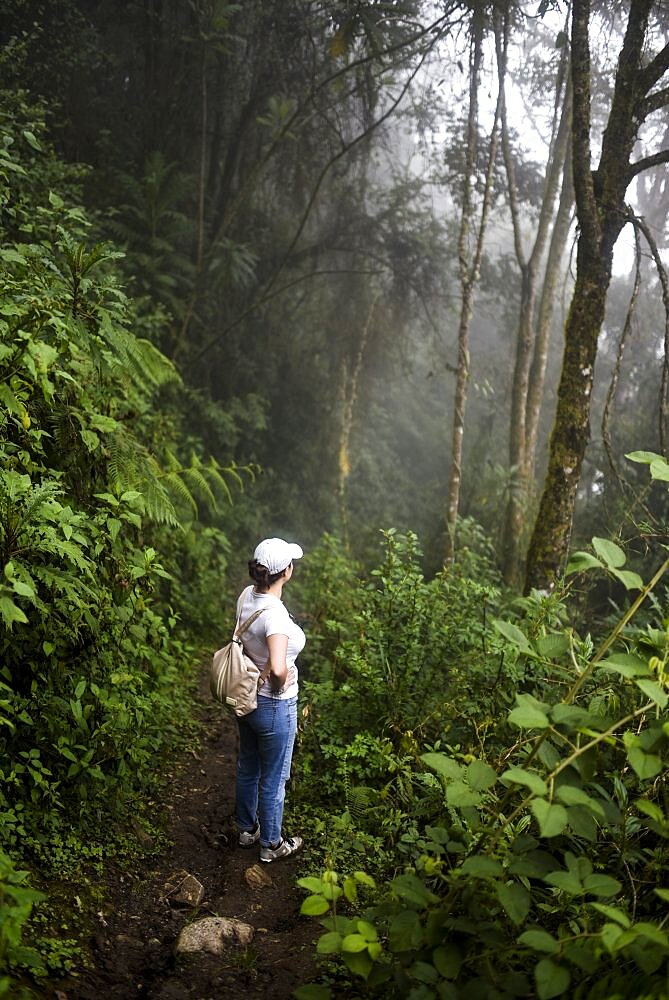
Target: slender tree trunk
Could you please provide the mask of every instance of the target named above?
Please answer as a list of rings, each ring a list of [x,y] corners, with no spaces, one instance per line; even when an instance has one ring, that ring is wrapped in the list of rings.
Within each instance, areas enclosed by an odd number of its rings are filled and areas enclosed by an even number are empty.
[[[453,556],[462,477],[462,459],[467,391],[470,371],[469,338],[475,288],[479,280],[480,264],[491,199],[493,174],[497,148],[498,119],[501,107],[501,89],[499,95],[490,139],[488,161],[480,219],[473,249],[469,246],[474,220],[472,180],[476,169],[478,138],[478,95],[484,27],[482,6],[477,6],[473,17],[470,62],[470,83],[467,128],[467,148],[463,186],[463,196],[458,244],[459,275],[462,294],[458,329],[458,357],[453,415],[451,458],[447,504],[445,563],[449,563]]]
[[[530,375],[536,348],[536,304],[539,269],[555,214],[555,203],[568,152],[571,123],[571,104],[569,87],[563,104],[561,100],[565,72],[558,73],[555,109],[562,105],[554,138],[550,152],[539,219],[531,252],[526,260],[522,248],[520,215],[518,207],[514,170],[504,102],[502,106],[502,140],[516,255],[521,277],[520,307],[516,337],[516,352],[512,390],[509,441],[509,463],[510,471],[509,490],[504,522],[502,547],[504,575],[507,583],[515,587],[520,581],[521,563],[530,481],[531,465],[527,423],[528,401],[531,389]],[[502,74],[506,64],[506,51],[497,32],[498,65]]]
[[[574,196],[571,161],[565,164],[561,195],[549,246],[538,312],[536,336],[528,389],[525,423],[526,435],[526,461],[528,482],[532,483],[536,462],[536,452],[549,345],[558,285],[562,277],[562,263],[571,224]]]
[[[348,511],[346,499],[346,487],[350,471],[350,441],[353,424],[354,412],[358,397],[360,377],[365,350],[378,297],[377,294],[372,301],[362,333],[350,375],[346,356],[342,361],[340,388],[341,421],[338,460],[338,492],[340,516],[345,550],[349,548]]]

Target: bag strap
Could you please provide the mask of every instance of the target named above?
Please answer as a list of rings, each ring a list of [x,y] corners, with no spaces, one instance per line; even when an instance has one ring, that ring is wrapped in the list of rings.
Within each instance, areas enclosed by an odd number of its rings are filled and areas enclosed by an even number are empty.
[[[240,625],[236,626],[234,637],[240,641],[243,634],[266,608],[261,608],[255,612]],[[257,686],[259,690],[267,679],[271,665],[269,657],[267,662],[259,676]]]
[[[242,635],[266,608],[261,608],[255,612],[240,625],[238,624],[235,629],[234,638],[241,638]]]

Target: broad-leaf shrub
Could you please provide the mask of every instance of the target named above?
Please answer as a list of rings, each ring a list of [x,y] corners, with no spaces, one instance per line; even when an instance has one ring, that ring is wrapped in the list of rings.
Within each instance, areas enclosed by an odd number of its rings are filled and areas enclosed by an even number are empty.
[[[332,819],[326,860],[336,863],[319,878],[300,882],[310,894],[303,912],[317,916],[327,913],[318,947],[338,985],[318,987],[320,996],[339,995],[343,967],[359,981],[352,991],[361,996],[436,998],[540,997],[659,997],[665,995],[669,953],[667,860],[666,765],[669,736],[667,677],[669,630],[664,620],[635,627],[633,618],[660,574],[646,586],[615,629],[595,649],[588,637],[580,638],[554,599],[535,595],[515,605],[525,615],[489,617],[471,645],[454,650],[444,613],[446,579],[432,583],[430,606],[438,623],[422,622],[423,636],[442,638],[450,668],[439,694],[446,712],[430,711],[434,665],[427,673],[423,703],[416,697],[397,706],[403,735],[395,730],[381,686],[370,686],[370,652],[363,668],[347,675],[349,707],[359,688],[365,693],[364,714],[350,722],[337,706],[341,687],[331,687],[332,714],[323,701],[304,742],[320,740],[319,723],[324,717],[327,742],[319,762],[321,787],[334,789],[341,810],[348,792],[340,776],[360,735],[351,735],[359,717],[367,726],[365,740],[388,741],[385,776],[372,752],[367,771],[362,756],[356,758],[356,778],[367,787],[368,809],[347,810],[347,829]],[[360,591],[378,613],[354,619],[375,630],[387,598],[397,612],[402,581],[409,581],[404,616],[423,605],[413,557],[405,550],[403,571],[377,572],[378,588]],[[342,891],[361,872],[374,875],[373,899]],[[350,848],[359,832],[376,834],[376,850],[365,859]],[[621,557],[600,543],[596,549],[607,572]],[[346,645],[350,657],[368,650],[366,635]],[[332,719],[341,719],[339,754]],[[435,664],[434,651],[425,650],[426,663]],[[295,994],[306,999],[313,987],[305,987]],[[393,617],[394,629],[402,629],[402,616]]]
[[[149,341],[136,334],[137,316],[117,277],[118,251],[90,239],[90,221],[73,200],[80,171],[68,171],[50,151],[41,120],[20,96],[7,94],[0,115],[1,286],[0,291],[0,846],[46,874],[62,873],[63,851],[73,872],[72,852],[92,856],[83,841],[99,843],[112,817],[155,778],[157,754],[173,741],[189,714],[189,669],[201,637],[193,633],[213,606],[201,596],[218,592],[228,544],[222,529],[198,529],[193,520],[201,505],[228,499],[241,470],[206,459],[196,433],[182,434],[184,415],[157,402],[159,394],[180,381],[175,368]],[[20,949],[20,934],[29,910],[14,906],[37,899],[7,864],[0,903],[0,965],[35,965]],[[199,575],[195,584],[182,577],[182,561]],[[180,558],[189,542],[198,548],[187,561]]]

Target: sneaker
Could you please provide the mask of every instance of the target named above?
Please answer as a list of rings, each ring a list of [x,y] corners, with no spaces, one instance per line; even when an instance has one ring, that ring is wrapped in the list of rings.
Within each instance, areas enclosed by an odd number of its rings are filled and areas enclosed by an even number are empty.
[[[260,826],[258,824],[250,831],[239,831],[238,843],[240,847],[245,848],[253,847],[259,840],[260,836]]]
[[[302,847],[303,841],[301,837],[296,836],[291,838],[285,838],[278,842],[278,844],[272,847],[261,847],[260,852],[260,861],[268,863],[287,857],[298,851]]]

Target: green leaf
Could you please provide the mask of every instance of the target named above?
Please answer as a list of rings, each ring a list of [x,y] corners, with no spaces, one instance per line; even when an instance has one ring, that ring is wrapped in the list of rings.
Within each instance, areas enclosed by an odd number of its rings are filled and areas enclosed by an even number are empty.
[[[628,460],[645,464],[650,464],[657,459],[661,459],[661,457],[655,453],[644,451],[635,451],[624,455]]]
[[[550,633],[535,639],[535,647],[540,655],[549,659],[556,659],[565,654],[569,649],[570,644],[568,636],[563,633]]]
[[[661,888],[655,888],[654,891],[658,896],[662,900],[669,903],[669,889]]]
[[[630,764],[638,776],[642,780],[648,780],[654,777],[662,771],[663,767],[662,761],[659,756],[645,753],[639,746],[632,746],[627,749],[627,754]]]
[[[521,728],[530,729],[534,728],[543,729],[548,728],[550,724],[547,714],[548,706],[538,701],[531,694],[516,694],[517,707],[510,712],[508,718],[510,722]]]
[[[420,907],[424,907],[432,903],[438,902],[438,897],[428,889],[422,881],[415,875],[410,873],[406,873],[398,876],[392,880],[390,884],[393,891],[400,897]]]
[[[373,963],[366,951],[362,952],[342,952],[342,958],[350,971],[366,980],[373,967]]]
[[[357,920],[357,926],[358,932],[364,937],[367,942],[374,942],[378,940],[378,936],[376,928],[370,922],[363,920]]]
[[[650,672],[647,661],[633,654],[619,653],[615,653],[605,660],[601,661],[599,669],[617,673],[625,677],[648,676]]]
[[[464,860],[460,870],[464,874],[476,877],[487,878],[495,878],[500,877],[503,873],[502,865],[495,859],[485,855],[474,855]]]
[[[551,714],[554,724],[571,726],[576,728],[585,724],[591,718],[589,713],[585,710],[577,706],[558,703],[552,707]]]
[[[585,807],[592,811],[602,821],[605,817],[604,809],[600,802],[590,796],[581,788],[568,785],[563,785],[556,789],[555,796],[558,799],[564,804],[570,806],[580,805]]]
[[[354,871],[353,876],[357,882],[361,884],[370,888],[375,888],[376,884],[375,880],[370,876],[364,872],[360,871]]]
[[[343,938],[341,934],[335,931],[331,931],[322,935],[318,940],[316,949],[319,954],[335,954],[340,952],[342,944]]]
[[[10,631],[15,622],[22,624],[28,623],[28,619],[25,614],[10,598],[4,596],[0,598],[0,614],[6,626]]]
[[[297,880],[297,885],[308,890],[312,893],[321,893],[323,888],[323,883],[321,879],[316,877],[304,877]]]
[[[532,800],[530,806],[539,824],[541,837],[551,837],[559,835],[567,825],[568,821],[567,812],[563,806],[556,804],[552,804],[541,798]]]
[[[49,201],[53,208],[59,210],[64,207],[64,200],[56,193],[50,190],[48,197]]]
[[[601,560],[606,564],[609,569],[618,568],[622,567],[626,561],[626,557],[624,551],[615,543],[607,539],[599,537],[593,537],[592,542],[593,547]]]
[[[449,783],[446,789],[446,801],[449,806],[456,808],[464,808],[477,805],[481,802],[481,797],[479,793],[471,788],[463,781],[458,781],[460,780]]]
[[[620,882],[614,878],[604,874],[591,874],[586,877],[583,882],[585,890],[589,893],[599,896],[607,897],[608,896],[613,896],[619,893],[622,887]]]
[[[469,765],[466,772],[466,778],[467,782],[471,788],[481,791],[490,788],[497,781],[497,773],[490,765],[480,760],[474,760]]]
[[[550,958],[540,960],[535,969],[535,980],[539,1000],[551,1000],[551,998],[565,995],[571,980],[570,972],[566,967],[556,964]]]
[[[513,922],[518,925],[522,924],[528,915],[531,899],[528,891],[522,884],[515,882],[505,884],[497,884],[497,896],[503,908]]]
[[[631,922],[626,913],[618,908],[607,904],[599,903],[589,903],[590,907],[607,917],[610,920],[615,921],[624,928],[628,928]]]
[[[301,905],[300,912],[305,915],[312,916],[321,915],[329,910],[329,905],[326,899],[320,895],[312,895],[307,897]]]
[[[493,622],[494,627],[508,640],[522,652],[529,655],[534,655],[534,652],[525,634],[513,623],[495,619]]]
[[[669,482],[669,465],[664,458],[659,457],[650,462],[650,473],[652,478],[656,480]]]
[[[341,950],[345,952],[354,953],[366,950],[367,946],[367,941],[361,934],[353,933],[345,936],[341,943]]]
[[[627,590],[634,589],[643,589],[643,581],[639,574],[632,571],[620,570],[613,569],[612,572],[624,585]]]
[[[428,767],[447,778],[452,779],[462,778],[464,769],[461,765],[451,758],[441,753],[426,753],[421,755],[421,759]]]
[[[517,940],[519,944],[523,944],[536,951],[555,953],[559,952],[560,948],[559,942],[548,932],[540,929],[531,929],[520,935]]]
[[[22,133],[24,137],[30,146],[35,150],[41,152],[42,147],[32,131],[24,129]]]
[[[636,685],[644,694],[661,708],[665,708],[669,699],[667,692],[656,682],[648,679],[643,678],[636,680]]]
[[[527,787],[536,795],[543,796],[548,793],[548,788],[544,780],[536,772],[527,770],[515,766],[508,769],[500,776],[500,780],[505,784],[511,783],[523,785]]]
[[[404,910],[395,916],[390,925],[389,932],[389,947],[395,954],[420,948],[424,939],[424,933],[417,912],[410,910]]]
[[[577,874],[573,872],[560,870],[548,873],[543,879],[546,883],[553,886],[570,895],[577,896],[583,894],[583,885]]]
[[[446,979],[455,979],[459,972],[462,962],[462,956],[459,950],[455,945],[449,944],[445,944],[436,948],[432,954],[432,960],[435,967],[442,977]]]
[[[604,565],[596,557],[585,551],[577,551],[572,554],[569,560],[565,571],[565,575],[569,575],[576,572],[580,572],[595,568],[603,569]]]

